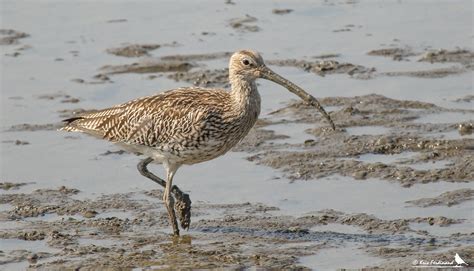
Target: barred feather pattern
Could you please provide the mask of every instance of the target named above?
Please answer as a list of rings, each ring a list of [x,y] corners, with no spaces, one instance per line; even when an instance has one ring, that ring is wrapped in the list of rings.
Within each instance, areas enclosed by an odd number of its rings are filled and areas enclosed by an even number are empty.
[[[209,160],[224,154],[242,139],[249,131],[256,121],[260,112],[260,97],[253,81],[243,81],[238,83],[238,87],[230,91],[192,87],[175,89],[155,95],[141,98],[93,113],[81,115],[74,119],[61,130],[70,131],[78,131],[97,136],[119,144],[128,150],[145,154],[153,157],[158,160],[165,160],[180,164],[193,164]]]

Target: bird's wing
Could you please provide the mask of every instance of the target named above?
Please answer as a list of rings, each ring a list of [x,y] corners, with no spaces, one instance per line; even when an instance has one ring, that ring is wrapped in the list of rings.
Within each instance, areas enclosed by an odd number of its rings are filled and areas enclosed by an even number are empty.
[[[194,136],[198,136],[206,124],[206,120],[220,114],[225,106],[228,93],[220,90],[208,90],[197,88],[182,88],[142,98],[109,108],[65,120],[67,124],[60,130],[71,131],[78,131],[101,137],[114,142],[151,146],[157,146],[161,144],[179,143],[184,140],[188,140]]]

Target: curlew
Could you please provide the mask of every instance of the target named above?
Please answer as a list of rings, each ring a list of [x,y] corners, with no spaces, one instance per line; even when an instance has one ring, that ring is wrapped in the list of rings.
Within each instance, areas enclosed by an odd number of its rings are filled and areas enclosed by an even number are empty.
[[[224,154],[246,136],[257,120],[260,112],[261,101],[255,81],[259,78],[270,80],[285,87],[319,110],[335,130],[334,123],[316,99],[299,87],[275,73],[266,66],[261,56],[255,51],[243,50],[235,53],[230,58],[229,69],[230,91],[219,89],[208,89],[196,87],[185,87],[171,90],[154,95],[140,98],[118,105],[91,113],[84,114],[65,120],[66,124],[61,130],[82,132],[102,138],[118,144],[126,150],[148,156],[136,166],[141,174],[164,187],[163,200],[168,212],[169,219],[174,235],[180,235],[175,211],[176,208],[183,229],[189,228],[191,202],[188,195],[172,184],[176,171],[183,165],[189,165],[210,160]],[[166,181],[153,174],[147,169],[147,165],[153,161],[163,164],[166,171]]]

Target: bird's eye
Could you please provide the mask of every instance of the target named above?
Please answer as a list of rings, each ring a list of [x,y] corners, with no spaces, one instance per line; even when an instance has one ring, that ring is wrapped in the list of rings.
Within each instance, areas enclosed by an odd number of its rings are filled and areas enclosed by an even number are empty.
[[[245,65],[248,66],[250,63],[250,61],[246,59],[245,59],[241,62]]]

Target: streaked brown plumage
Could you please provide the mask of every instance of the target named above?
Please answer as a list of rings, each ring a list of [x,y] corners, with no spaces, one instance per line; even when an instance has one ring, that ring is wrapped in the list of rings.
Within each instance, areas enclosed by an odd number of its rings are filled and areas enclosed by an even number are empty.
[[[255,81],[258,77],[271,80],[286,87],[291,91],[317,107],[327,117],[334,129],[334,125],[324,110],[314,98],[290,82],[274,73],[266,67],[261,57],[258,53],[248,50],[244,50],[232,54],[229,65],[229,77],[231,85],[231,91],[193,87],[179,88],[151,96],[141,98],[106,109],[65,120],[67,124],[61,129],[67,131],[78,131],[97,136],[116,143],[127,150],[143,154],[163,164],[167,172],[167,181],[163,198],[168,209],[170,220],[175,235],[179,235],[173,204],[173,199],[170,195],[172,188],[172,179],[177,169],[184,164],[193,164],[213,159],[224,154],[245,137],[256,121],[260,112],[260,98]]]

